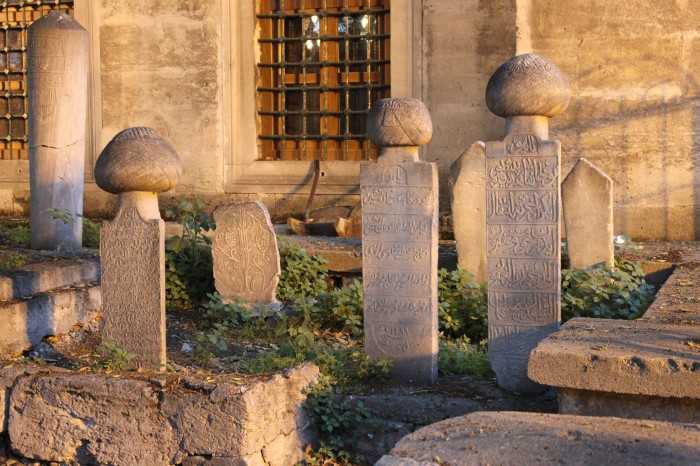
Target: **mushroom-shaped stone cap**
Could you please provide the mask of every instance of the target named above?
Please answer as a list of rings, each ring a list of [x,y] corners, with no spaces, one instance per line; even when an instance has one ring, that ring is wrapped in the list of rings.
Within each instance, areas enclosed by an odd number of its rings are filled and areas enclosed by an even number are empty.
[[[537,116],[554,117],[564,112],[570,100],[570,86],[568,81],[561,71],[551,62],[545,58],[534,54],[523,54],[512,58],[504,63],[497,69],[488,82],[486,90],[486,102],[489,109],[495,114],[502,117],[525,116]]]
[[[373,104],[369,112],[367,122],[367,128],[370,140],[379,146],[420,146],[426,144],[432,138],[432,122],[428,109],[421,100],[410,98],[394,98],[392,99],[380,99]]]
[[[141,127],[135,127],[123,130],[114,137],[104,149],[97,160],[94,171],[95,181],[101,189],[114,194],[137,191],[146,192],[163,192],[173,189],[178,183],[181,173],[181,162],[175,150],[158,132],[151,128]]]

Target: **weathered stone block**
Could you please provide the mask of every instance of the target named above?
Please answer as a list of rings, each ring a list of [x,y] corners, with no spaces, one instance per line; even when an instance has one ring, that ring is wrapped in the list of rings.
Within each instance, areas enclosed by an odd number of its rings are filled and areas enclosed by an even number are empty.
[[[216,288],[219,293],[229,299],[237,297],[248,303],[265,303],[276,302],[276,287],[279,281],[280,261],[276,238],[267,208],[259,201],[219,205],[214,211],[214,217],[217,227],[216,233],[212,246],[213,263]]]
[[[97,375],[78,375],[74,376],[27,377],[18,379],[13,388],[10,398],[8,433],[12,449],[22,456],[50,461],[86,464],[107,464],[124,465],[147,464],[156,465],[173,463],[177,452],[177,445],[174,441],[172,429],[159,411],[159,399],[147,382],[125,379],[109,378]]]
[[[613,180],[594,165],[584,158],[580,159],[561,184],[563,210],[566,232],[567,249],[571,268],[583,269],[602,264],[614,267],[613,224]]]

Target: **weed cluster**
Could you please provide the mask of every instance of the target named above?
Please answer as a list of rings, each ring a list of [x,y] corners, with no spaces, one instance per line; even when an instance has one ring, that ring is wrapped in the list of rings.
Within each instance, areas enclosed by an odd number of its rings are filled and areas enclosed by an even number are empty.
[[[8,253],[0,257],[0,269],[14,269],[23,267],[28,262],[28,258],[25,254],[17,253]]]
[[[562,269],[562,320],[566,321],[574,317],[590,317],[624,319],[634,319],[640,317],[646,310],[652,301],[654,288],[644,281],[644,274],[640,265],[618,257],[613,268],[605,266],[600,266],[582,270],[576,269]]]
[[[166,301],[168,309],[186,309],[204,300],[207,294],[214,292],[213,266],[211,248],[211,239],[203,233],[215,230],[215,224],[212,217],[204,211],[204,203],[198,198],[193,202],[185,201],[166,210],[165,214],[166,218],[177,218],[182,228],[182,235],[169,238],[165,245],[166,275]]]

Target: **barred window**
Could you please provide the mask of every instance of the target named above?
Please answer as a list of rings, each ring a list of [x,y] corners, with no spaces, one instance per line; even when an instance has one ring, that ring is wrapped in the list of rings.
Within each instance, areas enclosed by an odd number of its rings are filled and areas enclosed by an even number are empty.
[[[0,33],[0,160],[11,160],[28,159],[27,75],[27,59],[26,55],[27,27],[36,20],[54,10],[60,10],[72,15],[74,0],[5,0],[0,5],[0,17],[3,21]]]
[[[260,28],[260,51],[258,91],[259,139],[260,152],[262,160],[367,160],[376,158],[377,149],[366,136],[366,116],[373,101],[389,96],[390,57],[389,38],[389,0],[262,0],[257,15]]]

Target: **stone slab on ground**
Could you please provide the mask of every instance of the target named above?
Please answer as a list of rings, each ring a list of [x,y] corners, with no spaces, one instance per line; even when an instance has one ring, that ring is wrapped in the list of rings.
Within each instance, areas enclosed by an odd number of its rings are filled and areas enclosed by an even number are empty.
[[[661,324],[654,322],[576,318],[567,322],[560,331],[543,340],[531,353],[528,376],[539,383],[552,386],[607,392],[682,398],[687,397],[700,401],[700,327]]]
[[[530,413],[498,412],[483,412],[450,419],[425,427],[403,438],[390,453],[378,461],[376,466],[450,465],[484,464],[503,465],[548,464],[589,465],[595,464],[636,465],[682,465],[695,464],[700,456],[700,426],[692,424],[677,424],[653,421]]]
[[[99,285],[68,288],[49,293],[39,294],[28,300],[19,300],[0,303],[0,318],[3,322],[3,330],[0,334],[0,355],[9,356],[29,349],[40,342],[46,336],[68,333],[73,326],[87,323],[98,317],[101,312],[101,289]]]
[[[86,257],[79,260],[81,261],[62,259],[50,262],[42,262],[30,264],[16,270],[0,270],[0,302],[21,299],[60,288],[100,281],[100,264],[97,258]]]
[[[16,454],[35,460],[87,464],[111,464],[118,465],[219,464],[287,466],[303,458],[303,448],[314,437],[302,407],[305,397],[301,390],[318,379],[318,368],[306,364],[268,378],[252,377],[243,379],[218,375],[215,379],[191,375],[179,376],[158,374],[156,379],[149,379],[147,374],[132,377],[128,374],[45,372],[40,373],[24,372],[14,368],[0,369],[0,381],[5,389],[4,415],[8,418],[6,432],[10,446]]]

